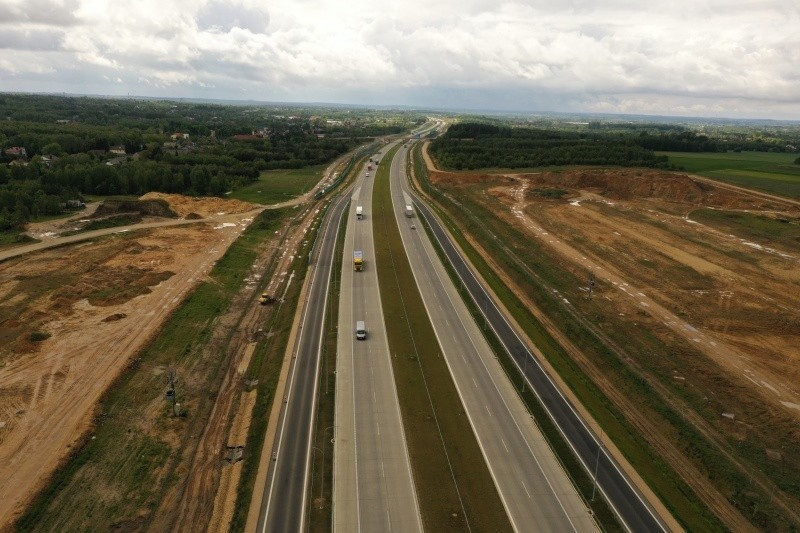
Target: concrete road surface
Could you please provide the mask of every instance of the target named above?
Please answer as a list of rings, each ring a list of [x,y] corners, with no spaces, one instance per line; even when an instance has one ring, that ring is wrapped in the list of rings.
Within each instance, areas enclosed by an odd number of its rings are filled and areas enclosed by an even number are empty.
[[[370,172],[372,177],[363,180],[353,193],[345,239],[339,308],[334,465],[333,516],[333,531],[354,532],[422,531],[422,527],[404,435],[384,324],[374,254],[372,222],[372,196],[374,172]],[[355,321],[364,321],[368,332],[366,340],[355,340]],[[354,271],[353,250],[363,251],[364,262],[363,271]],[[356,220],[356,206],[363,206],[364,220]]]
[[[392,195],[395,214],[416,281],[459,394],[512,524],[516,531],[595,531],[598,527],[532,419],[457,292],[416,216],[409,219],[404,214],[405,201],[402,186],[405,182],[407,150],[401,148],[392,164]]]

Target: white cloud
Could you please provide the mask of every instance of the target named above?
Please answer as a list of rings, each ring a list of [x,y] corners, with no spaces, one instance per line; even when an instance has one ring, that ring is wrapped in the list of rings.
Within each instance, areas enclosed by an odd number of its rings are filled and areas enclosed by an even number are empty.
[[[0,62],[2,89],[35,91],[60,86],[65,91],[190,96],[386,103],[536,110],[575,110],[669,114],[742,115],[800,119],[800,31],[800,10],[795,3],[773,1],[675,1],[644,8],[639,0],[573,1],[558,4],[542,0],[518,1],[463,0],[387,2],[316,0],[221,0],[137,1],[123,6],[102,0],[7,0],[0,5],[0,49],[15,51]]]

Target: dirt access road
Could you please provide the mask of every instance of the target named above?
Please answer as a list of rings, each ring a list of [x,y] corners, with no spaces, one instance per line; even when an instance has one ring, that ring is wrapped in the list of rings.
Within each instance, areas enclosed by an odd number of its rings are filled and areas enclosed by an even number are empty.
[[[236,204],[236,209],[224,209],[217,198],[194,203],[192,210],[206,220],[197,221],[171,220],[77,236],[79,243],[70,244],[67,238],[14,249],[4,253],[5,260],[0,265],[0,373],[0,477],[0,524],[9,524],[88,427],[97,401],[113,380],[160,327],[162,323],[247,226],[257,212],[250,204]],[[103,234],[116,232],[112,237],[98,238]]]

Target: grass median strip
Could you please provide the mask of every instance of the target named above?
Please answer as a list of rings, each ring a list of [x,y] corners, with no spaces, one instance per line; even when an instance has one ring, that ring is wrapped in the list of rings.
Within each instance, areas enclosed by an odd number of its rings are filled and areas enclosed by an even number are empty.
[[[408,262],[393,213],[389,184],[389,169],[395,151],[391,151],[377,170],[373,201],[373,222],[375,230],[375,249],[384,317],[407,443],[424,527],[431,531],[511,531],[510,524],[441,352]]]

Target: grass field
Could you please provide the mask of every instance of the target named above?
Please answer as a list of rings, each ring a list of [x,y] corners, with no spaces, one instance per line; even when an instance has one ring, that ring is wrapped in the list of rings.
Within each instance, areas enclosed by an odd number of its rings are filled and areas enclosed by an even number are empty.
[[[40,242],[40,240],[29,237],[23,233],[19,232],[15,232],[0,232],[0,249],[8,247],[18,246],[31,243]]]
[[[423,523],[427,531],[510,531],[511,527],[446,365],[412,273],[393,214],[389,188],[389,168],[394,152],[389,152],[377,170],[374,194],[373,226],[375,230],[375,246],[382,303],[397,390]]]
[[[786,219],[776,219],[755,214],[703,208],[692,212],[691,219],[713,226],[728,232],[735,232],[748,238],[772,242],[784,240],[800,242],[800,224],[796,221],[792,222]]]
[[[800,197],[800,165],[792,165],[798,154],[786,153],[751,152],[705,153],[666,152],[659,152],[658,155],[667,155],[670,163],[682,167],[685,171],[733,184],[762,190],[790,197]]]
[[[267,171],[262,171],[257,181],[232,192],[228,197],[250,202],[267,205],[283,202],[294,198],[311,189],[321,178],[326,165],[318,165],[299,169],[291,169]]]

